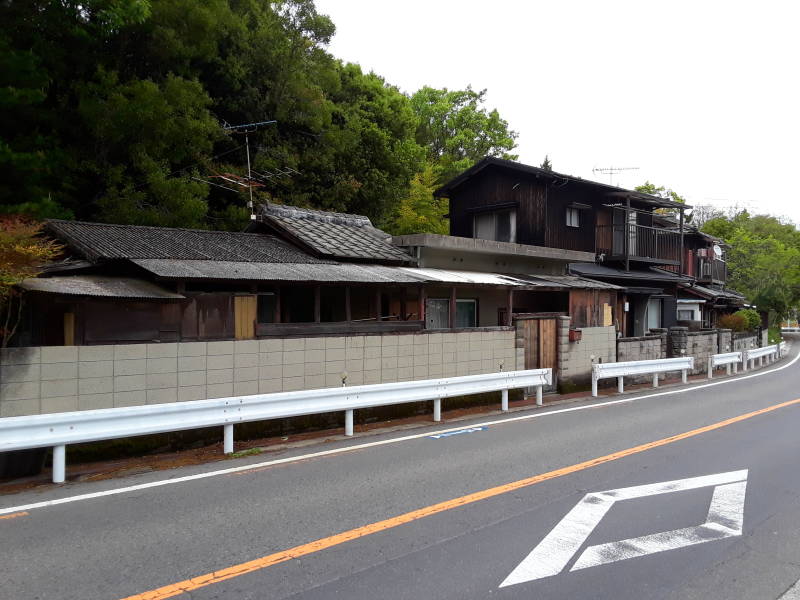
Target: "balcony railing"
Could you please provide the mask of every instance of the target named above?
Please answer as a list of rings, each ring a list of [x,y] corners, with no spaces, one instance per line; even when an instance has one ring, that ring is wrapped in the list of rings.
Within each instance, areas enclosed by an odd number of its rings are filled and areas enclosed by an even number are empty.
[[[725,261],[715,258],[709,258],[699,257],[697,265],[697,273],[696,277],[699,282],[723,283],[727,280],[727,265]]]
[[[629,260],[668,265],[679,265],[681,252],[681,237],[679,233],[659,228],[633,224],[597,225],[596,238],[596,253],[605,255],[605,259]]]

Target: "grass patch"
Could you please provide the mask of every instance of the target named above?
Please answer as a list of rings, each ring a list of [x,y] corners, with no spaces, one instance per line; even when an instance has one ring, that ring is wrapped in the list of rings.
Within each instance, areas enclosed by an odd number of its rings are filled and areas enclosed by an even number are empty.
[[[228,456],[228,458],[239,458],[249,456],[259,455],[263,452],[263,448],[259,448],[255,447],[257,448],[252,448],[233,453]]]

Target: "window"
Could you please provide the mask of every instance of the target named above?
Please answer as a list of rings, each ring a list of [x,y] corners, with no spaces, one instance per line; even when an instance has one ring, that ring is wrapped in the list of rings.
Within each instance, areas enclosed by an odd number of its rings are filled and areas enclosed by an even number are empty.
[[[502,211],[479,213],[475,215],[473,227],[473,237],[477,239],[481,239],[505,242],[516,242],[516,214],[514,210],[505,210]]]
[[[477,301],[473,299],[458,299],[456,302],[456,317],[455,328],[469,328],[477,326]]]
[[[274,323],[277,304],[277,299],[275,293],[262,293],[258,295],[257,304],[257,323]]]
[[[577,228],[580,227],[580,213],[579,209],[571,207],[567,207],[566,212],[566,225],[569,227],[573,227]]]
[[[647,310],[647,329],[661,328],[662,298],[652,298],[648,301]]]
[[[431,298],[426,301],[426,328],[431,329],[444,329],[449,328],[450,318],[450,299],[442,298]],[[473,299],[456,299],[455,328],[468,328],[477,327],[477,300]]]
[[[678,321],[689,321],[694,320],[694,310],[678,310]]]

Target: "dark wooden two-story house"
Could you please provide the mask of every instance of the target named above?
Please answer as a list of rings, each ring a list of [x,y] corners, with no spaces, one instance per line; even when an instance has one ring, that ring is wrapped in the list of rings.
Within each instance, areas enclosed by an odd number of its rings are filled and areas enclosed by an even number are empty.
[[[449,198],[451,235],[558,250],[564,253],[580,252],[592,259],[571,262],[568,267],[569,274],[615,284],[624,288],[624,293],[618,294],[613,309],[613,321],[622,335],[642,335],[650,329],[672,326],[677,322],[677,298],[679,286],[693,282],[687,274],[687,250],[684,211],[691,207],[662,198],[554,172],[502,159],[487,157],[437,190],[436,195]],[[667,229],[657,222],[659,214],[668,211],[677,215],[677,227]],[[569,315],[577,307],[564,302],[557,308]],[[550,310],[554,307],[551,302],[540,308]]]

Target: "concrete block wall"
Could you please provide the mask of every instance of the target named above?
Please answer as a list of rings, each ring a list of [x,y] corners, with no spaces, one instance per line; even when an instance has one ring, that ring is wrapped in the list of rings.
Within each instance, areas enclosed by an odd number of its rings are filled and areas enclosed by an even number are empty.
[[[668,343],[666,332],[655,335],[625,338],[619,338],[616,340],[617,352],[617,361],[621,362],[658,359],[666,357],[666,351]],[[652,381],[652,375],[643,375],[634,377],[627,377],[625,380],[631,383],[641,383]]]
[[[416,333],[363,336],[291,338],[237,341],[62,347],[11,348],[0,351],[0,417],[152,404],[339,386],[346,372],[347,386],[484,373],[520,368],[513,329],[445,333]]]
[[[733,351],[737,351],[756,348],[759,347],[758,338],[752,334],[747,333],[743,334],[733,334]]]
[[[560,387],[565,392],[574,387],[586,386],[591,383],[591,375],[592,365],[596,362],[613,362],[617,361],[616,330],[614,326],[580,328],[581,334],[581,341],[569,342],[570,317],[563,316],[558,318],[558,351]]]
[[[718,345],[719,341],[718,333],[715,329],[714,331],[699,332],[689,332],[686,338],[686,355],[694,357],[694,368],[691,372],[691,374],[707,373],[708,365],[708,359],[711,355],[716,354],[721,352]]]
[[[718,352],[721,353],[734,352],[733,344],[732,335],[732,330],[728,329],[717,329],[718,339]]]

